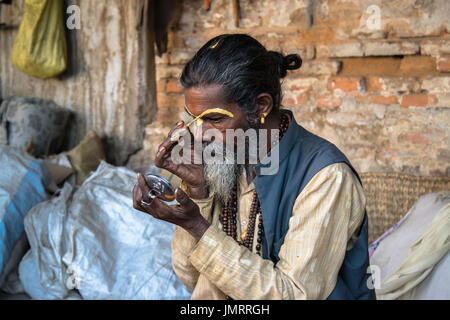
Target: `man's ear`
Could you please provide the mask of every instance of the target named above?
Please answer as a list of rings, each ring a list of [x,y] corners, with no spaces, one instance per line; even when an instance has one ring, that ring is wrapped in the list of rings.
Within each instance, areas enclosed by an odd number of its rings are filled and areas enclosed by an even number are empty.
[[[273,100],[270,94],[266,93],[262,93],[257,97],[257,101],[259,112],[259,117],[261,117],[264,113],[266,117],[269,113],[270,113],[273,108]]]

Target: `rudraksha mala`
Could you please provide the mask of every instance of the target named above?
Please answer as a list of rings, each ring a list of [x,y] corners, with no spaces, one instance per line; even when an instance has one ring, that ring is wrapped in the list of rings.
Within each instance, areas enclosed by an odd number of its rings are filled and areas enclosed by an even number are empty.
[[[256,216],[259,215],[257,238],[256,254],[261,255],[263,237],[264,233],[263,223],[259,199],[255,189],[250,210],[249,221],[246,232],[245,230],[241,236],[241,240],[237,240],[237,215],[238,187],[236,183],[232,191],[230,201],[224,206],[221,218],[222,227],[225,233],[233,238],[241,245],[243,245],[251,251],[253,245]],[[287,114],[280,112],[279,140],[283,137],[289,126],[289,118]],[[229,300],[234,300],[229,296],[227,294],[226,299]]]
[[[238,186],[236,184],[231,192],[231,197],[228,203],[224,206],[223,211],[221,216],[221,220],[223,231],[237,241],[241,245],[245,246],[251,251],[252,251],[256,221],[256,217],[259,215],[257,236],[256,254],[261,255],[263,237],[264,233],[263,223],[260,204],[256,190],[254,192],[250,210],[249,220],[247,230],[242,233],[240,241],[237,238],[237,216]],[[279,139],[281,139],[289,127],[289,118],[287,114],[280,112],[280,128]]]

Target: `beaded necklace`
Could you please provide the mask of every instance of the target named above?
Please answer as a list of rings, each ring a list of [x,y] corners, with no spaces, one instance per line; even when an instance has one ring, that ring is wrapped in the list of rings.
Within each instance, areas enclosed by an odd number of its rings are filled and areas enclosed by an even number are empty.
[[[251,252],[252,250],[254,237],[254,233],[256,221],[256,217],[259,216],[257,236],[256,254],[261,255],[262,243],[264,232],[260,203],[255,189],[250,209],[249,220],[247,230],[242,233],[240,240],[237,240],[237,199],[238,189],[237,182],[232,191],[231,197],[228,203],[224,206],[221,218],[222,227],[225,233],[233,238],[241,245],[246,246]],[[281,140],[288,128],[289,124],[289,119],[288,115],[280,111],[279,139]]]

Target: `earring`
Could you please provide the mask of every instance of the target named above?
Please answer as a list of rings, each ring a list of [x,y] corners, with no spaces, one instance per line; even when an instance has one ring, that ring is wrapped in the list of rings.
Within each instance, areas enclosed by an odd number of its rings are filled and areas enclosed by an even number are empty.
[[[267,115],[267,113],[263,113],[263,116],[261,118],[261,124],[264,124],[265,122],[265,118]]]

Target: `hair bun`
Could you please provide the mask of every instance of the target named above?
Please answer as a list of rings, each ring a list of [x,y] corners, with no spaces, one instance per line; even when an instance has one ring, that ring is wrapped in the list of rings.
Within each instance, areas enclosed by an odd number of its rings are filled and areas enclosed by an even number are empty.
[[[302,60],[298,54],[290,54],[284,57],[281,53],[273,51],[269,51],[269,53],[274,59],[278,67],[280,78],[284,78],[287,74],[287,70],[293,70],[298,69],[300,68],[302,64]]]

